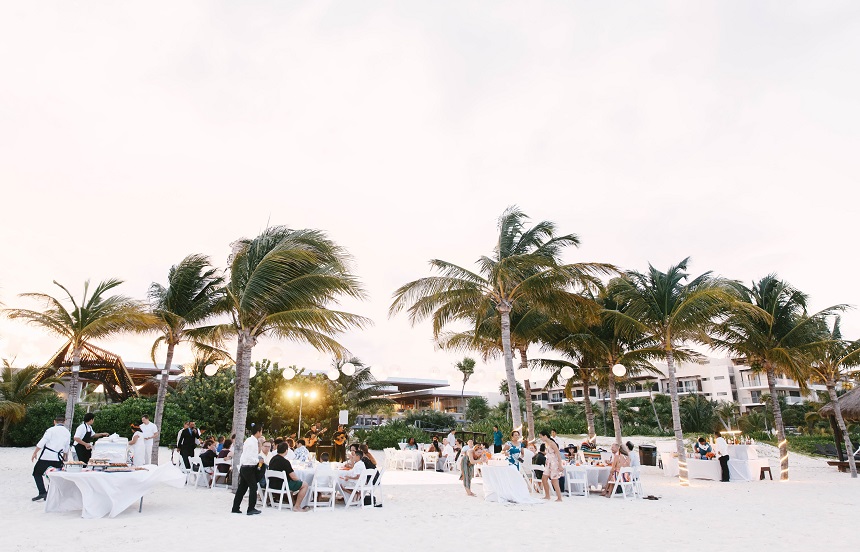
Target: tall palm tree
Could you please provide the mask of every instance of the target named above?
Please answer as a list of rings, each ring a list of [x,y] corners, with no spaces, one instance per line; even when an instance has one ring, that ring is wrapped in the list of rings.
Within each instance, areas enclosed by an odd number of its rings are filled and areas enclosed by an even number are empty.
[[[0,371],[0,418],[2,418],[2,435],[0,435],[0,444],[5,445],[10,426],[24,419],[27,407],[32,404],[42,401],[55,394],[52,385],[60,383],[60,379],[52,378],[46,379],[39,383],[34,383],[41,367],[31,365],[16,371],[8,362],[4,360],[2,371]]]
[[[794,379],[803,390],[807,387],[807,371],[812,359],[811,354],[814,347],[819,346],[820,334],[817,330],[825,316],[839,310],[842,306],[834,306],[811,315],[807,313],[808,296],[771,274],[748,287],[738,284],[737,288],[740,298],[728,317],[717,328],[717,339],[713,340],[715,345],[746,357],[752,367],[765,372],[771,399],[769,405],[773,416],[779,442],[781,471],[780,480],[787,480],[789,464],[787,444],[781,408],[776,387],[776,377],[782,376]]]
[[[811,381],[823,383],[826,387],[829,398],[834,407],[834,415],[838,426],[842,433],[852,478],[857,478],[857,469],[851,441],[837,397],[836,384],[845,374],[844,369],[860,366],[860,341],[851,342],[843,340],[840,327],[840,317],[836,316],[832,328],[827,327],[825,320],[820,324],[821,345],[812,349],[813,360],[808,366],[808,376]]]
[[[691,280],[686,272],[689,258],[669,268],[664,274],[650,265],[646,274],[630,270],[624,277],[613,280],[608,287],[608,294],[623,308],[608,312],[620,329],[627,328],[627,334],[639,333],[659,347],[666,359],[672,409],[672,417],[677,451],[679,455],[679,480],[682,486],[688,486],[689,482],[679,407],[675,363],[676,353],[685,343],[707,341],[707,331],[714,321],[734,301],[734,295],[725,281],[711,277],[709,271]]]
[[[152,347],[151,355],[154,365],[157,349],[164,344],[167,348],[166,355],[158,388],[154,422],[157,427],[161,427],[165,399],[175,347],[184,341],[189,341],[198,348],[209,349],[209,345],[201,342],[202,335],[195,331],[194,326],[202,323],[217,313],[216,309],[223,295],[223,278],[217,275],[216,269],[211,267],[209,258],[205,255],[193,254],[186,257],[178,264],[170,267],[167,286],[152,282],[149,291],[149,296],[151,311],[158,321],[156,326],[161,335],[155,341]],[[155,436],[153,444],[152,463],[157,465],[159,436]]]
[[[4,314],[11,319],[18,319],[43,328],[63,337],[72,348],[72,363],[66,409],[66,427],[71,428],[74,407],[77,401],[81,355],[84,344],[92,340],[105,338],[123,332],[142,332],[149,331],[155,323],[155,318],[147,312],[141,302],[122,295],[104,296],[108,292],[123,282],[114,278],[100,282],[89,296],[89,280],[85,281],[82,299],[79,304],[65,287],[55,281],[54,283],[66,294],[66,299],[71,303],[72,309],[68,310],[61,300],[46,294],[38,293],[21,294],[20,297],[36,300],[44,304],[44,311],[39,311],[24,309],[5,309]]]
[[[360,328],[370,323],[369,319],[351,313],[330,309],[330,305],[343,297],[362,299],[366,295],[348,267],[349,259],[347,252],[318,230],[296,230],[278,226],[268,228],[254,239],[243,239],[234,243],[229,265],[229,281],[226,286],[225,306],[232,319],[231,323],[207,329],[211,337],[234,335],[237,339],[233,426],[238,448],[234,461],[237,471],[248,410],[249,384],[252,351],[259,338],[264,335],[310,345],[316,349],[342,358],[348,356],[348,351],[332,336],[352,328]]]
[[[479,257],[477,273],[449,262],[436,259],[430,261],[431,268],[441,273],[405,284],[395,291],[389,315],[393,315],[406,308],[413,324],[432,317],[434,338],[438,339],[445,326],[452,321],[481,321],[486,310],[495,309],[500,318],[501,338],[508,389],[516,389],[511,338],[511,312],[525,304],[546,313],[568,312],[581,303],[583,299],[567,290],[572,286],[593,287],[597,282],[595,274],[611,272],[611,265],[590,263],[576,264],[560,264],[560,256],[565,247],[579,245],[579,238],[573,234],[557,236],[555,224],[545,220],[527,229],[528,217],[516,207],[509,207],[498,220],[499,238],[492,255]],[[514,428],[523,428],[519,400],[517,393],[511,393],[511,414]]]
[[[383,396],[386,384],[379,382],[373,374],[370,366],[366,365],[357,357],[346,359],[334,359],[333,366],[338,372],[337,383],[340,385],[346,407],[352,412],[360,414],[374,414],[395,403],[392,400]],[[355,366],[355,372],[351,375],[347,375],[342,372],[342,368],[345,363],[350,363]]]

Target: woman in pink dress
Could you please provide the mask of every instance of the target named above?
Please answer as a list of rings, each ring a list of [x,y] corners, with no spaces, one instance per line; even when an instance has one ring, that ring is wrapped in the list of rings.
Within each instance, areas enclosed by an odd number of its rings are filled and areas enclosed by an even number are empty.
[[[557,445],[551,438],[549,432],[541,430],[540,435],[546,450],[546,466],[543,473],[542,482],[545,492],[545,500],[551,499],[548,482],[551,481],[552,487],[556,493],[558,502],[562,502],[562,493],[559,484],[559,480],[564,474],[563,461]]]

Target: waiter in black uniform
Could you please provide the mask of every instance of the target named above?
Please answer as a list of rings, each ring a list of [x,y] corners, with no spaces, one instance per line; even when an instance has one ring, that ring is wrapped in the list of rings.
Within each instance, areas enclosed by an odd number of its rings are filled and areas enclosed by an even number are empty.
[[[93,442],[98,438],[107,436],[107,433],[95,433],[92,426],[95,416],[93,413],[85,413],[83,423],[79,425],[75,432],[73,440],[76,453],[79,461],[88,464],[92,454]]]
[[[181,456],[186,469],[190,469],[190,457],[194,457],[197,444],[200,437],[200,433],[197,429],[194,421],[188,421],[188,428],[184,428],[180,434],[177,444]]]

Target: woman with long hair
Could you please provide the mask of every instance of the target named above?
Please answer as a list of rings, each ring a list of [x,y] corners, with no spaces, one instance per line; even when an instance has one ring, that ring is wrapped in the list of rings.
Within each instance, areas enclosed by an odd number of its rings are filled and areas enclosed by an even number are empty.
[[[556,493],[558,502],[562,502],[562,493],[559,484],[559,479],[564,475],[563,462],[558,446],[555,441],[551,438],[549,431],[543,430],[540,435],[546,450],[546,466],[544,470],[541,482],[545,492],[545,500],[551,500],[549,481]]]

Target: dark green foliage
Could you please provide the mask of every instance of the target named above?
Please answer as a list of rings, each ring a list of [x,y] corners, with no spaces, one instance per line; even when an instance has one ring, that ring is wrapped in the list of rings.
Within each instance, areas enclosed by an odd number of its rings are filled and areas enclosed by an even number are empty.
[[[95,412],[94,430],[98,432],[115,433],[122,437],[131,438],[134,430],[130,426],[140,424],[142,415],[146,414],[153,418],[155,407],[155,402],[154,398],[132,398],[120,403],[110,404]],[[161,442],[164,447],[175,443],[176,437],[187,417],[184,412],[172,404],[166,404],[162,420],[162,425],[159,429],[161,434]],[[206,425],[201,423],[200,427],[206,430]]]
[[[181,412],[184,417],[197,422],[198,426],[207,429],[210,435],[228,435],[232,424],[234,389],[232,382],[234,371],[230,368],[222,368],[213,376],[207,376],[203,373],[199,372],[184,379],[178,388],[167,396],[166,403]],[[165,431],[165,444],[171,443]]]
[[[709,434],[713,432],[717,427],[719,422],[715,410],[717,403],[700,395],[699,394],[683,396],[679,402],[682,429],[686,432]]]
[[[8,436],[8,446],[35,446],[46,430],[53,425],[54,416],[64,414],[66,405],[65,401],[58,396],[53,395],[40,402],[28,406],[25,417],[22,421],[11,426]],[[73,428],[81,423],[85,411],[77,405],[74,419]]]
[[[398,443],[413,437],[420,443],[428,443],[431,439],[429,434],[422,430],[414,427],[401,420],[397,420],[390,423],[367,431],[361,430],[356,431],[355,435],[355,439],[360,442],[366,443],[371,450],[382,450],[386,448],[397,448]]]
[[[456,420],[452,415],[441,412],[429,410],[420,411],[408,410],[405,416],[405,423],[409,425],[414,425],[423,428],[434,430],[447,430],[456,427]]]
[[[490,409],[487,399],[484,397],[473,397],[469,399],[465,413],[466,419],[474,423],[481,421],[488,416]]]

